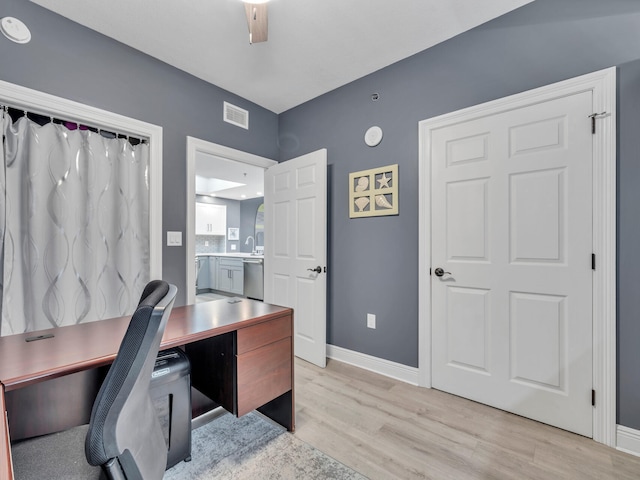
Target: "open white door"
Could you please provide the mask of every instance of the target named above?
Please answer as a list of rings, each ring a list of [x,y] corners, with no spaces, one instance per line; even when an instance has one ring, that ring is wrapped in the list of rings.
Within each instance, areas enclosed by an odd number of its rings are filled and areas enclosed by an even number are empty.
[[[326,367],[326,218],[326,175],[327,153],[325,148],[268,168],[265,172],[265,237],[264,302],[294,308],[294,353],[299,357],[321,367]]]

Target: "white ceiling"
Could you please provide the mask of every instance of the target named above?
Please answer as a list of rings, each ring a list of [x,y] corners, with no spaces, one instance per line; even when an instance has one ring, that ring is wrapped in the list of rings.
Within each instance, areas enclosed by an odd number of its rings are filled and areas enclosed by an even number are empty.
[[[272,0],[268,5],[269,37],[267,42],[250,45],[244,7],[239,0],[30,0],[44,7],[277,113],[284,111],[423,50],[527,3],[533,0]]]
[[[197,152],[195,160],[196,182],[196,193],[237,200],[263,197],[264,172],[263,168],[238,162],[202,152]],[[227,182],[233,182],[240,185],[229,188],[223,184]]]

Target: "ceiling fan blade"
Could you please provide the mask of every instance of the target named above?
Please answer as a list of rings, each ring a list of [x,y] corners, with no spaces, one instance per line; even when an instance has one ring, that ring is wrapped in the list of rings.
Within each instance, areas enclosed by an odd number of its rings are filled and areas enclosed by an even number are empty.
[[[245,3],[245,9],[248,23],[250,43],[257,43],[267,41],[268,37],[268,29],[267,4],[257,4]]]

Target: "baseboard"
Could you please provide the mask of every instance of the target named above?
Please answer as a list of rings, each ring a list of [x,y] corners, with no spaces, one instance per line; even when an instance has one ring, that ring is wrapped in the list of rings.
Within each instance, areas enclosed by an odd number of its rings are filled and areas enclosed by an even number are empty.
[[[418,379],[419,369],[415,367],[411,367],[401,364],[354,351],[332,345],[327,344],[327,357],[338,361],[352,365],[389,377],[414,385],[418,385]]]
[[[616,449],[636,456],[640,456],[640,430],[634,429],[620,425],[617,425],[616,445]]]

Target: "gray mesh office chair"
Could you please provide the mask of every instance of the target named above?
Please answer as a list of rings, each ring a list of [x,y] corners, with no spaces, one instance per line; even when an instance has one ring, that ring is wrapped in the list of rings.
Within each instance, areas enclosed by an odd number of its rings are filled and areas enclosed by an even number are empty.
[[[166,467],[167,447],[149,392],[150,381],[162,336],[174,301],[177,289],[163,281],[152,281],[145,288],[140,302],[133,315],[116,357],[102,385],[93,407],[85,444],[85,452],[88,462],[95,466],[100,465],[110,480],[153,480],[162,478]]]

